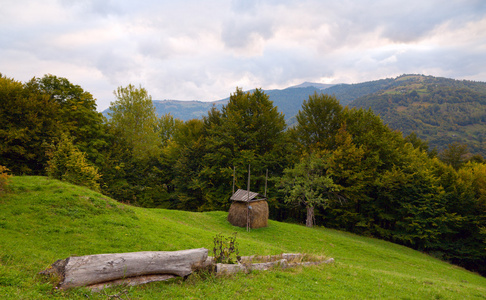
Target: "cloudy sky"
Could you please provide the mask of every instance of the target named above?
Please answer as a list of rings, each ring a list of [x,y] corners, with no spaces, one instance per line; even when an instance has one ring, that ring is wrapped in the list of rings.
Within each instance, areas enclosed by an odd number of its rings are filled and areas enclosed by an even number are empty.
[[[0,71],[3,75],[22,81],[48,74],[64,77],[88,91],[97,99],[99,111],[106,109],[114,99],[113,92],[118,86],[125,86],[130,83],[144,86],[154,99],[168,99],[214,101],[227,97],[239,86],[245,90],[260,87],[266,89],[282,88],[308,81],[324,83],[354,83],[397,76],[406,73],[416,73],[460,79],[486,81],[486,1],[482,0],[293,0],[211,0],[205,1],[175,0],[0,0]]]

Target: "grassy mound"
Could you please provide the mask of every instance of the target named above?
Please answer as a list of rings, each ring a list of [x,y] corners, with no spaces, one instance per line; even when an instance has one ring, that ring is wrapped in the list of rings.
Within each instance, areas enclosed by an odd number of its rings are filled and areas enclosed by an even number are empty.
[[[387,298],[394,299],[486,299],[486,278],[477,275],[405,247],[386,242],[323,228],[308,229],[302,226],[271,221],[267,228],[254,229],[249,233],[243,228],[233,227],[226,220],[227,212],[197,213],[156,209],[145,209],[123,205],[105,196],[87,189],[43,177],[13,177],[10,184],[11,192],[0,199],[0,299],[47,299],[58,298],[81,299],[104,299],[117,296],[123,299],[185,298],[236,299],[292,299],[322,298],[345,299]],[[268,255],[289,252],[302,252],[335,258],[335,264],[266,272],[256,272],[222,277],[194,275],[185,281],[178,279],[135,287],[117,287],[95,294],[83,288],[66,291],[55,290],[37,274],[55,261],[74,255],[142,251],[168,251],[204,247],[211,249],[214,236],[219,233],[229,236],[236,231],[241,255]]]

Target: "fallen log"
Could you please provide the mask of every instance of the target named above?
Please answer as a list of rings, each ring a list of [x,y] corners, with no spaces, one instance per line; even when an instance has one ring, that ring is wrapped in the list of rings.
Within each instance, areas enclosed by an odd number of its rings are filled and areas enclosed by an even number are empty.
[[[112,281],[94,284],[88,286],[92,291],[97,292],[109,287],[118,285],[133,286],[159,281],[165,281],[177,277],[174,275],[169,275],[165,274],[163,275],[146,275],[135,277],[120,279]]]
[[[269,256],[262,256],[258,257],[254,256],[242,257],[241,262],[234,264],[227,264],[217,263],[216,265],[215,272],[218,274],[229,274],[241,272],[250,272],[254,270],[268,270],[277,267],[283,269],[295,267],[300,266],[307,266],[323,264],[329,264],[334,263],[334,259],[332,258],[326,260],[312,261],[310,262],[296,261],[296,259],[300,259],[304,256],[301,254],[281,254],[283,255]],[[270,260],[265,262],[259,263],[251,263],[255,258],[259,259]]]
[[[56,261],[51,267],[46,270],[41,272],[41,274],[58,276],[59,281],[58,288],[64,289],[84,286],[88,287],[92,286],[95,289],[103,288],[104,284],[108,285],[128,283],[137,284],[137,282],[143,283],[158,280],[166,280],[175,276],[185,277],[191,274],[195,266],[199,266],[204,264],[208,256],[208,250],[204,248],[195,249],[176,251],[152,251],[125,253],[103,254],[75,257],[71,257],[61,260]],[[146,276],[149,275],[171,275],[171,277],[165,276]]]

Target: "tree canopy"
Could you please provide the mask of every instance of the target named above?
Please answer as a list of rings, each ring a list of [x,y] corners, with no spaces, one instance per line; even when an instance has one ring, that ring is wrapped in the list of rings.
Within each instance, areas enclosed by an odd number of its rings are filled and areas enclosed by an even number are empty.
[[[343,107],[334,96],[314,93],[305,101],[297,117],[297,124],[291,128],[286,127],[284,117],[262,89],[246,92],[238,88],[221,108],[212,107],[203,119],[179,120],[170,115],[156,116],[151,96],[146,89],[131,84],[115,89],[110,120],[105,120],[96,110],[95,100],[91,94],[64,78],[48,75],[22,83],[0,74],[0,176],[6,177],[6,167],[15,175],[46,175],[89,186],[120,201],[142,206],[198,211],[225,210],[229,207],[234,177],[236,188],[246,188],[249,164],[251,168],[251,191],[265,192],[265,176],[268,169],[270,185],[267,192],[271,218],[282,221],[302,222],[309,226],[315,224],[388,240],[427,252],[486,275],[486,221],[485,162],[481,155],[470,156],[465,143],[452,143],[438,153],[413,132],[404,137],[401,132],[393,130],[370,109]],[[441,93],[459,97],[459,93],[432,87],[427,97],[435,97]],[[391,94],[386,96],[390,103],[406,107],[408,102]],[[407,99],[426,99],[420,91],[407,92]],[[427,106],[432,114],[436,108],[435,104]]]

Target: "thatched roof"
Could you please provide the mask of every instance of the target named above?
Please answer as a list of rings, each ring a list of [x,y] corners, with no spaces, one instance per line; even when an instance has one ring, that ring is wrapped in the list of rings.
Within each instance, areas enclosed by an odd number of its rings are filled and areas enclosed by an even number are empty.
[[[265,200],[267,199],[265,196],[258,193],[245,190],[241,189],[239,189],[231,196],[230,200],[235,201],[245,202],[249,202]]]

